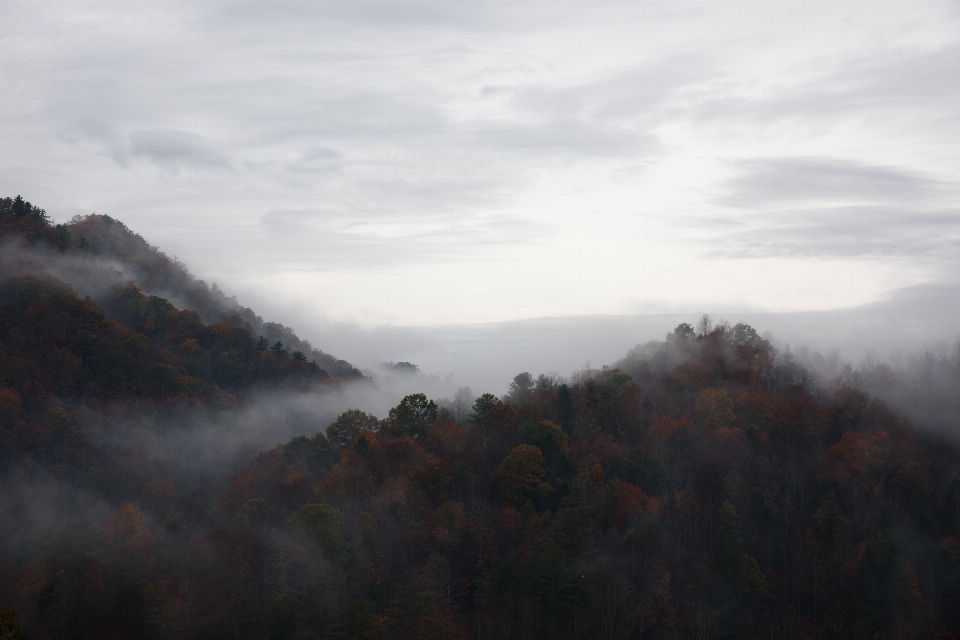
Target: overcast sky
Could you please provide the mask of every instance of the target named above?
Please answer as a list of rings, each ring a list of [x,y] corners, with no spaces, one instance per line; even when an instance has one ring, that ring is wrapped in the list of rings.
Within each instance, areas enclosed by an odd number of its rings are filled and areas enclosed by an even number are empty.
[[[0,0],[0,195],[21,194],[60,220],[91,212],[110,214],[244,302],[297,310],[298,318],[366,325],[433,325],[583,314],[821,310],[874,303],[900,287],[951,280],[957,272],[960,215],[960,2],[900,1],[459,2],[367,1],[57,2]]]

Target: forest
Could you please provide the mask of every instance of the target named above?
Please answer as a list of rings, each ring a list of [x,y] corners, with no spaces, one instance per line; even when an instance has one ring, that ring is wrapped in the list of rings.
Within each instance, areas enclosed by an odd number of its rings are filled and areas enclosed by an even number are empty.
[[[485,392],[464,405],[416,393],[404,396],[381,417],[351,407],[328,419],[302,412],[279,433],[296,434],[275,447],[218,454],[220,442],[252,420],[251,407],[307,396],[326,402],[374,384],[352,365],[315,349],[284,326],[263,321],[107,216],[86,216],[58,226],[20,196],[0,200],[0,562],[0,638],[390,639],[732,639],[739,638],[960,640],[960,425],[941,416],[937,429],[926,428],[898,406],[866,392],[853,375],[824,377],[746,324],[682,323],[662,340],[640,345],[611,366],[582,371],[568,379],[520,372],[502,398]],[[958,389],[960,365],[946,358],[939,388]]]

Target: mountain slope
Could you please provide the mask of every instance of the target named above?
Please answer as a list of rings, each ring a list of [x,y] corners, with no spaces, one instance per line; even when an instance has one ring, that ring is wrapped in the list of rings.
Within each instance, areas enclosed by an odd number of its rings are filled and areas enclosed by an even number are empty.
[[[582,371],[570,380],[519,373],[503,399],[483,393],[468,410],[411,393],[380,419],[356,408],[343,412],[323,431],[322,403],[371,385],[338,385],[314,363],[269,346],[240,316],[201,316],[128,281],[127,265],[155,290],[218,299],[112,221],[83,219],[67,227],[50,227],[41,212],[18,200],[0,226],[5,241],[0,282],[0,630],[22,629],[24,638],[268,638],[670,640],[681,638],[753,639],[898,638],[958,640],[960,631],[960,450],[953,439],[918,430],[884,403],[844,384],[816,385],[812,372],[746,325],[681,324],[664,340],[636,347],[612,368]]]
[[[279,340],[290,353],[299,351],[333,377],[342,380],[362,379],[362,374],[350,364],[314,348],[308,341],[300,339],[291,329],[275,322],[268,322],[218,289],[192,276],[183,263],[169,257],[118,221],[108,216],[94,214],[75,218],[67,224],[51,226],[44,211],[22,200],[18,199],[0,199],[0,242],[4,243],[4,255],[0,257],[0,278],[26,274],[51,275],[71,285],[82,296],[90,296],[112,316],[124,322],[131,320],[122,304],[117,307],[118,290],[135,286],[146,296],[163,298],[179,309],[187,309],[198,313],[203,322],[209,325],[226,322],[232,326],[245,326],[254,336],[262,336],[272,345]],[[139,332],[143,327],[128,325]]]

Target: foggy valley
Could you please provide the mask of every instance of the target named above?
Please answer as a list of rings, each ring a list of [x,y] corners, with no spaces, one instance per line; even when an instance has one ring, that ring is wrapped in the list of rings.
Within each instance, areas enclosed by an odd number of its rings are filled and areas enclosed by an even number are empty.
[[[283,0],[120,2],[113,0],[0,1],[0,640],[960,640],[960,82],[960,4],[957,0],[599,1]]]
[[[807,314],[744,314],[759,325],[681,314],[536,320],[489,326],[322,330],[323,346],[363,355],[361,368],[322,351],[282,324],[265,320],[109,216],[87,216],[54,227],[43,210],[20,199],[1,199],[0,324],[3,469],[0,499],[4,633],[38,637],[442,637],[673,637],[706,629],[721,636],[806,628],[824,634],[864,629],[936,634],[959,621],[960,451],[960,340],[936,340],[950,313],[910,324],[877,307]],[[766,325],[797,337],[817,331],[820,348],[784,344]],[[387,354],[418,357],[435,371],[406,360],[380,361]],[[607,361],[575,366],[595,353]],[[874,339],[890,356],[867,349]]]

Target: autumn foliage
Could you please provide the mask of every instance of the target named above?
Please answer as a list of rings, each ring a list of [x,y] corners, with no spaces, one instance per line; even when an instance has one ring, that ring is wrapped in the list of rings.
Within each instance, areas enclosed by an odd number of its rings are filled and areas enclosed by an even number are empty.
[[[381,419],[356,409],[343,413],[323,432],[310,432],[248,458],[224,476],[178,474],[150,453],[154,436],[186,416],[240,407],[252,389],[283,388],[314,392],[333,384],[314,367],[266,348],[242,322],[205,325],[194,313],[130,288],[118,291],[110,313],[57,281],[22,277],[0,282],[0,446],[5,494],[26,491],[27,477],[55,477],[91,501],[80,522],[60,522],[24,547],[5,542],[0,570],[0,629],[27,638],[902,638],[951,638],[960,633],[960,456],[955,440],[918,431],[881,402],[849,387],[818,388],[805,371],[745,325],[700,331],[683,324],[665,340],[638,347],[614,367],[581,372],[570,381],[519,375],[506,398],[483,394],[463,420],[422,394],[407,395]],[[139,446],[122,446],[114,424],[141,424],[123,433]]]

